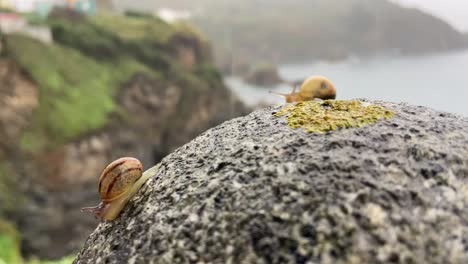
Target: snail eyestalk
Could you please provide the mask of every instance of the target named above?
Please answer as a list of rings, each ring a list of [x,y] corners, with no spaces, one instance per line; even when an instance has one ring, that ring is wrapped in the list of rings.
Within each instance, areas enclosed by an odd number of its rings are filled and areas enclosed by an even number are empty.
[[[287,98],[285,97],[289,96],[289,94],[277,93],[278,92],[269,91],[269,93],[275,95],[279,96],[283,98]]]
[[[299,102],[300,100],[299,95],[296,91],[297,86],[293,86],[293,87],[292,91],[288,94],[279,93],[270,91],[269,92],[269,93],[286,99],[284,100],[288,103],[295,102]]]
[[[81,212],[90,213],[94,214],[97,218],[101,218],[102,219],[105,212],[109,205],[102,202],[98,205],[93,207],[85,207],[81,209]]]

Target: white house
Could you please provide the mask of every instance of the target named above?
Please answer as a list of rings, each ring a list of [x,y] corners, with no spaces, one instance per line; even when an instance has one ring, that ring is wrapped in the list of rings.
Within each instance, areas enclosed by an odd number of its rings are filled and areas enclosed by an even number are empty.
[[[157,16],[158,16],[165,21],[169,23],[171,23],[180,20],[186,20],[192,17],[192,13],[190,11],[184,10],[177,10],[166,8],[160,8],[155,12]]]
[[[26,20],[21,16],[13,13],[1,13],[0,11],[0,31],[4,33],[10,33],[18,31],[25,27],[27,24]]]

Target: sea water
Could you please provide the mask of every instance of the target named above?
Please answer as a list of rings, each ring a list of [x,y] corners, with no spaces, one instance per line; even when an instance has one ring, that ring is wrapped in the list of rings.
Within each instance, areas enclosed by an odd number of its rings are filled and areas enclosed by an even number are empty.
[[[352,59],[337,63],[322,62],[284,65],[279,67],[280,75],[286,80],[300,80],[312,75],[322,75],[327,77],[334,83],[337,90],[337,99],[345,99],[366,98],[374,100],[381,100],[395,102],[404,102],[416,105],[426,106],[438,110],[460,114],[468,117],[468,51],[463,51],[427,56],[378,58],[368,59]],[[292,89],[289,85],[280,85],[272,87],[258,87],[244,83],[239,77],[227,77],[226,81],[229,87],[247,104],[253,106],[259,104],[278,104],[284,102],[281,98],[268,94],[269,90],[286,93]]]

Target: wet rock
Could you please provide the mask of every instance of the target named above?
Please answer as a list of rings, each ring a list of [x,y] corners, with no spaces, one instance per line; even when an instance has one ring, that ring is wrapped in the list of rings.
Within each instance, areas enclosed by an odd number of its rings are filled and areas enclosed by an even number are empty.
[[[261,64],[256,66],[244,77],[244,81],[251,84],[260,86],[265,87],[269,87],[277,85],[283,83],[283,81],[279,74],[276,66],[271,64]]]
[[[409,105],[375,102],[395,112],[394,118],[359,128],[342,129],[324,134],[315,134],[289,128],[284,118],[273,116],[279,108],[268,108],[257,111],[245,117],[234,119],[209,130],[163,159],[156,173],[147,182],[115,221],[101,223],[86,242],[74,263],[385,263],[468,263],[468,184],[468,118]]]

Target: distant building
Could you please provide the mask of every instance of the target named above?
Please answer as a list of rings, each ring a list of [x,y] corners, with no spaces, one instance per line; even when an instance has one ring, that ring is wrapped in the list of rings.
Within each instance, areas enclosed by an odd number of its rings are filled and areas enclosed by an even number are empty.
[[[39,0],[0,0],[0,7],[14,10],[18,12],[33,12],[35,3]]]
[[[4,33],[8,33],[13,32],[26,26],[27,25],[27,21],[21,16],[17,14],[13,13],[0,13],[0,31]]]
[[[112,0],[0,0],[0,8],[9,9],[19,12],[29,13],[30,12],[36,12],[46,17],[54,7],[68,7],[76,10],[82,13],[89,15],[94,15],[98,9],[101,10],[112,10],[113,6]]]
[[[50,30],[48,27],[38,26],[34,26],[28,25],[27,21],[20,15],[13,13],[0,13],[0,36],[3,34],[19,33],[39,40],[46,43],[52,43],[52,35]]]
[[[160,8],[155,12],[158,17],[169,23],[171,23],[180,20],[186,20],[192,17],[192,13],[190,11],[184,10],[177,10],[166,8]]]

